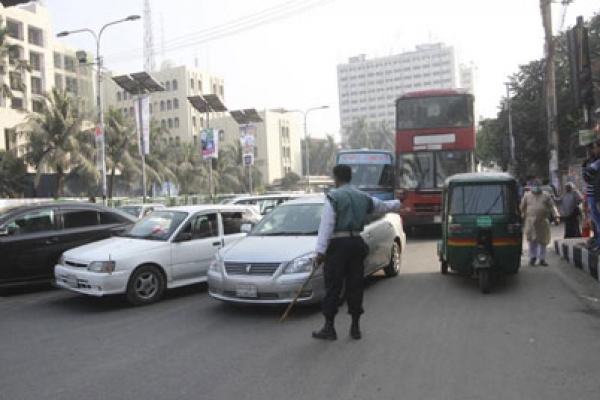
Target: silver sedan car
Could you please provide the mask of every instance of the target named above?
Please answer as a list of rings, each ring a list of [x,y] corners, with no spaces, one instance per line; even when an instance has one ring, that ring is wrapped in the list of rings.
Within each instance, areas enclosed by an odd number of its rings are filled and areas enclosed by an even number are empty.
[[[314,268],[314,259],[318,230],[325,199],[325,196],[310,196],[281,204],[261,220],[248,235],[239,241],[220,250],[209,268],[208,275],[209,295],[216,299],[228,302],[259,304],[279,304],[291,302],[295,295]],[[370,252],[365,261],[365,276],[382,269],[388,277],[396,276],[400,269],[402,252],[405,247],[405,234],[403,230],[400,216],[396,212],[383,215],[374,215],[361,234],[369,246]],[[321,267],[313,276],[299,297],[297,302],[312,303],[320,301],[324,295],[324,282]]]

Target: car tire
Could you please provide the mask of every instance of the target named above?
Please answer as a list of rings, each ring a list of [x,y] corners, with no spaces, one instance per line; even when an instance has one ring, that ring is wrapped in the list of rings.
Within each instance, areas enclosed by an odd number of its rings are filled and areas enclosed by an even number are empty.
[[[397,276],[401,268],[402,256],[400,247],[398,243],[394,241],[392,247],[391,253],[390,260],[389,264],[384,268],[384,272],[387,277],[392,277]]]
[[[150,265],[144,265],[137,268],[132,274],[128,282],[126,296],[128,302],[136,306],[148,305],[157,301],[162,297],[165,289],[165,279],[162,273],[157,267]]]
[[[489,270],[487,269],[480,269],[478,272],[478,276],[479,286],[481,293],[486,294],[490,293],[491,283],[491,274]]]

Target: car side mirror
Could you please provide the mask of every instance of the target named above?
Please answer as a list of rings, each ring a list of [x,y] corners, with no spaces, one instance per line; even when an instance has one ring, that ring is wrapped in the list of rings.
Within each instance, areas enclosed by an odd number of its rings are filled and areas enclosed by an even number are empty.
[[[8,236],[10,233],[8,228],[3,228],[1,229],[0,230],[0,237],[3,236]]]
[[[245,223],[241,225],[240,230],[241,233],[249,233],[252,229],[252,224],[249,223]]]
[[[178,234],[175,241],[178,242],[192,241],[192,234],[188,232],[183,232]]]

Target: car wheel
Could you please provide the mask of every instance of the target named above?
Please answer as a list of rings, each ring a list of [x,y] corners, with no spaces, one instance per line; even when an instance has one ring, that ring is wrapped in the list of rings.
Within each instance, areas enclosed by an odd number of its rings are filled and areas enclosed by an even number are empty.
[[[490,284],[491,276],[490,271],[487,269],[480,269],[478,272],[478,277],[479,285],[481,293],[486,294],[490,293],[490,289],[491,283]]]
[[[392,248],[391,252],[390,261],[388,265],[384,268],[384,272],[387,277],[392,277],[397,276],[400,270],[401,264],[401,260],[402,256],[400,250],[400,248],[397,242],[394,242]]]
[[[126,296],[128,301],[132,304],[137,306],[150,304],[160,299],[165,289],[165,280],[163,274],[159,271],[157,267],[149,265],[145,265],[136,269],[131,276],[128,283]]]

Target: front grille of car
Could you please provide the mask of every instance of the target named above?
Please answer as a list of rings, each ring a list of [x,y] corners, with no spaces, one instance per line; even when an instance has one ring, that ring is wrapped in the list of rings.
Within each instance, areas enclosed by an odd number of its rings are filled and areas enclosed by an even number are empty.
[[[273,275],[279,266],[281,264],[269,263],[225,263],[225,269],[228,275],[248,275],[269,276]]]
[[[77,268],[87,268],[88,265],[84,263],[79,263],[72,261],[66,260],[65,263],[66,265]]]

